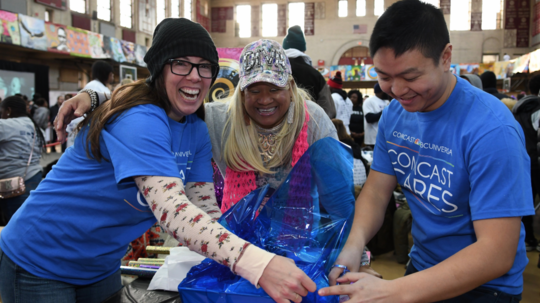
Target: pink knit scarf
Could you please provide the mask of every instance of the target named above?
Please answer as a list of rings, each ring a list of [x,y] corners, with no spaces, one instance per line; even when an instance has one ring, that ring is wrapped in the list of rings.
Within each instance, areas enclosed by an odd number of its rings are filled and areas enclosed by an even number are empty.
[[[222,213],[224,213],[241,199],[252,191],[256,189],[256,180],[254,171],[241,172],[235,171],[228,167],[226,169],[226,175],[224,179],[223,198],[221,208]],[[292,166],[294,167],[299,160],[309,147],[307,139],[307,133],[309,117],[307,110],[306,111],[306,118],[300,133],[294,144],[292,152]]]

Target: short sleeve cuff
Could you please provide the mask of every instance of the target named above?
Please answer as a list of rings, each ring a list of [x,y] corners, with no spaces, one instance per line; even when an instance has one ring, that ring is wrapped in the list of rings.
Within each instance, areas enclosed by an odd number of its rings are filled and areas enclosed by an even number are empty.
[[[245,250],[242,256],[238,261],[235,266],[236,274],[242,277],[247,280],[258,288],[259,288],[258,282],[261,277],[265,269],[275,255],[260,248],[253,245],[249,245]]]

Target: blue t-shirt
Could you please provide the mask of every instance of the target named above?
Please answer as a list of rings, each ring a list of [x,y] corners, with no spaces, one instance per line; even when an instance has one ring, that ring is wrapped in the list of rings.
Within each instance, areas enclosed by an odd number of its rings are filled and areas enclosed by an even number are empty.
[[[185,182],[212,182],[211,145],[206,124],[194,114],[188,116],[183,124],[169,118],[163,109],[154,105],[141,105],[128,110],[111,123],[107,124],[101,133],[100,147],[103,157],[109,160],[96,161],[87,157],[85,148],[87,129],[83,129],[77,137],[74,146],[68,149],[44,180],[15,214],[6,228],[2,231],[0,245],[5,254],[21,267],[37,276],[78,285],[87,285],[105,278],[119,269],[121,259],[126,252],[128,243],[143,234],[156,220],[146,201],[139,193],[132,177],[137,176],[156,176],[179,177]]]
[[[473,221],[484,219],[533,215],[530,175],[530,161],[526,152],[523,131],[506,106],[494,97],[472,86],[466,81],[458,77],[456,86],[447,101],[439,108],[430,112],[407,112],[395,99],[384,111],[380,121],[372,169],[390,175],[395,175],[405,194],[411,209],[413,218],[412,232],[414,244],[410,254],[413,264],[419,270],[427,269],[443,261],[476,241]],[[523,285],[522,274],[528,261],[524,244],[524,229],[522,224],[519,245],[513,266],[508,273],[483,285],[514,295],[522,293]]]

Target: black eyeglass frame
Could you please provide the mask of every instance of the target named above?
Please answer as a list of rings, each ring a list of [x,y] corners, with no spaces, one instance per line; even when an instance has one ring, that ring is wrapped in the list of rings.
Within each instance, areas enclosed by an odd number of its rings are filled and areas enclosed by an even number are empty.
[[[200,63],[198,64],[194,63],[184,60],[172,59],[168,59],[166,63],[170,65],[171,74],[172,73],[176,75],[183,76],[190,75],[194,67],[196,67],[198,75],[202,78],[208,79],[212,79],[217,76],[217,75],[219,71],[219,65],[214,64],[210,63]],[[188,73],[184,74],[179,74],[174,72],[173,69],[173,64],[171,64],[175,62],[182,62],[187,63],[191,65],[191,67]],[[207,65],[211,66],[212,76],[210,77],[205,77],[201,75],[199,67],[202,65]]]

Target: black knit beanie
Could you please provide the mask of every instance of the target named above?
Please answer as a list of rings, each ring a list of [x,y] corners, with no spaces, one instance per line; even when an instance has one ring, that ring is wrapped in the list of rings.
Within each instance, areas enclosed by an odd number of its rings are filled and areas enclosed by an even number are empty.
[[[284,49],[288,49],[293,48],[298,50],[302,52],[306,52],[306,43],[305,39],[304,34],[300,26],[296,25],[289,28],[288,31],[287,35],[284,39],[282,45]]]
[[[151,75],[147,82],[153,83],[159,75],[168,59],[190,56],[195,56],[200,57],[209,61],[213,64],[219,64],[219,59],[217,50],[212,39],[207,31],[199,24],[184,18],[167,18],[158,24],[154,32],[152,45],[146,54],[144,58]],[[212,79],[212,84],[215,80],[217,76]]]

